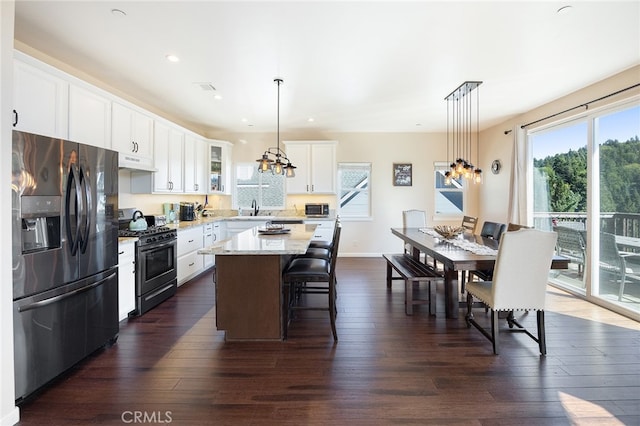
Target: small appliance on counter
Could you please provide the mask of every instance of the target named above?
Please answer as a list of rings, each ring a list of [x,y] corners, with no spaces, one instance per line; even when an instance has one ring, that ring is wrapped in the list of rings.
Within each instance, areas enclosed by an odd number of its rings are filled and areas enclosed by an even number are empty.
[[[145,215],[145,218],[147,222],[150,227],[159,227],[164,226],[168,223],[167,220],[167,216],[163,215]]]
[[[179,220],[180,208],[180,204],[176,203],[163,203],[163,209],[164,215],[166,219],[166,223],[177,223]]]
[[[180,206],[179,221],[196,221],[196,214],[195,207],[194,203],[182,202],[181,201]]]
[[[305,216],[310,217],[329,217],[329,203],[306,203],[305,206]]]

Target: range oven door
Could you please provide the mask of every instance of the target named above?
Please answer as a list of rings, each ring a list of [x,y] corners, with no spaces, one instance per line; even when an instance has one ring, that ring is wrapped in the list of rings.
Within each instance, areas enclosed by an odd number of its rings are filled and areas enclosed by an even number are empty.
[[[136,298],[138,315],[140,315],[175,294],[177,287],[177,239],[170,240],[138,247],[136,271]]]

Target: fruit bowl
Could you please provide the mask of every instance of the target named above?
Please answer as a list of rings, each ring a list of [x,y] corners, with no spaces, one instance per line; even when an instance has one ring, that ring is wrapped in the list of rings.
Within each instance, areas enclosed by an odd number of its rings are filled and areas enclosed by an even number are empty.
[[[433,228],[435,232],[436,232],[444,238],[447,239],[451,239],[456,237],[464,232],[464,228],[459,226],[453,226],[445,225],[447,226],[438,225]]]

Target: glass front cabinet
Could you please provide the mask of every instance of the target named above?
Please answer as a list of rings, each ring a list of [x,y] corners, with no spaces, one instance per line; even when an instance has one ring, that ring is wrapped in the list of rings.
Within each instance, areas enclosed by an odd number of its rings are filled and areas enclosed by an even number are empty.
[[[216,140],[209,140],[209,166],[208,193],[231,194],[231,154],[232,146],[229,142]]]

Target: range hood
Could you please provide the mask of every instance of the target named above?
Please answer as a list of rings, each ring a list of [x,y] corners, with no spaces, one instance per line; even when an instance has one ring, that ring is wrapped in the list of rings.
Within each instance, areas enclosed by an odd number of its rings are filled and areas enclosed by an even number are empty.
[[[123,153],[119,153],[119,169],[128,169],[133,170],[153,172],[157,172],[159,170],[153,166],[152,159],[145,158]]]

